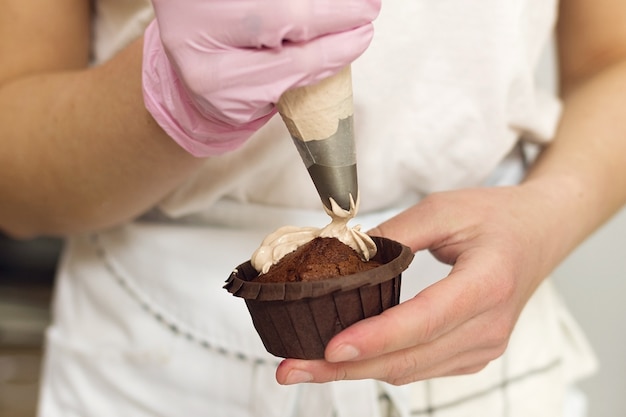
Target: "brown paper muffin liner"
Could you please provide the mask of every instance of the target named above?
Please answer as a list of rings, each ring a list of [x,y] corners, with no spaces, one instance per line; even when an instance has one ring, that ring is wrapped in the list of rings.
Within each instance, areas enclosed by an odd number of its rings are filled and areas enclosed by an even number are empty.
[[[401,280],[401,274],[410,264],[414,256],[409,248],[397,242],[385,238],[373,237],[377,247],[377,254],[373,259],[383,263],[379,267],[351,275],[310,282],[262,283],[252,281],[258,274],[249,261],[238,266],[231,274],[224,287],[235,296],[244,298],[255,328],[268,352],[278,357],[308,359],[320,359],[324,357],[324,349],[332,337],[357,321],[379,314],[383,311],[399,303]]]

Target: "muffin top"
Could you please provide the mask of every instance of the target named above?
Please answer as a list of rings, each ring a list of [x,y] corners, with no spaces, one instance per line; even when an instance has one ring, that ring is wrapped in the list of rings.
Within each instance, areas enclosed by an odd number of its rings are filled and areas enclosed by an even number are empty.
[[[336,238],[322,237],[317,237],[284,256],[265,273],[258,276],[254,281],[261,282],[283,282],[316,281],[341,276],[350,275],[355,273],[372,269],[380,265],[376,260],[364,261],[356,251]]]

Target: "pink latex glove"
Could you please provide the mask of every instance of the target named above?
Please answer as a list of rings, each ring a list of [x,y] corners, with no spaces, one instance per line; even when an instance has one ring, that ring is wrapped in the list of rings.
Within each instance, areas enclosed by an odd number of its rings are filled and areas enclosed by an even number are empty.
[[[378,15],[380,0],[267,0],[263,1],[253,0],[153,0],[156,17],[144,33],[143,88],[145,105],[159,125],[182,147],[195,156],[202,157],[223,153],[239,146],[276,113],[274,104],[285,91],[294,87],[311,84],[332,75],[361,55],[370,43],[373,33],[372,20]]]

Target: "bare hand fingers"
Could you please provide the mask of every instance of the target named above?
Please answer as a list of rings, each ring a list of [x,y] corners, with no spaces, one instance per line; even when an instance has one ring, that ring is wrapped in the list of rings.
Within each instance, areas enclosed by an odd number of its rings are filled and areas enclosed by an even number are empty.
[[[508,280],[489,272],[494,269],[488,266],[494,261],[489,260],[489,255],[475,254],[482,261],[477,263],[485,268],[477,271],[463,262],[459,262],[448,277],[426,289],[411,299],[379,315],[355,324],[333,338],[327,346],[325,359],[331,362],[356,361],[370,358],[428,343],[452,331],[464,323],[493,308],[510,294],[511,286]]]
[[[315,382],[320,383],[341,380],[351,380],[373,378],[397,385],[439,376],[457,375],[475,372],[483,368],[492,360],[500,356],[504,352],[509,331],[491,330],[483,319],[468,322],[460,329],[432,342],[373,358],[360,361],[333,363],[322,360],[312,361],[289,359],[282,362],[276,373],[277,381],[282,384],[291,384],[303,382]],[[485,335],[480,345],[468,350],[459,350],[467,340],[480,333]]]

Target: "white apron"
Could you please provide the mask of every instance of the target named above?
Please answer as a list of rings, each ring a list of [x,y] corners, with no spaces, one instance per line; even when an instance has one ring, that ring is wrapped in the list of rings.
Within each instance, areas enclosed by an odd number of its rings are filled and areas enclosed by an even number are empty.
[[[282,224],[324,224],[326,217],[318,211],[270,208],[223,201],[203,216],[204,225],[163,224],[146,221],[71,240],[64,257],[55,296],[54,325],[48,330],[46,360],[39,416],[172,416],[266,417],[441,416],[560,416],[567,387],[574,381],[590,372],[596,366],[587,344],[548,281],[539,288],[521,316],[505,355],[476,375],[438,379],[397,387],[374,381],[359,381],[285,387],[277,385],[273,376],[278,360],[265,352],[242,301],[221,288],[231,269],[247,259],[263,236]],[[402,300],[445,276],[450,268],[437,262],[427,252],[420,252],[403,276]],[[362,216],[358,220],[366,229],[393,215],[393,210]],[[507,175],[520,170],[506,168]]]
[[[316,417],[467,416],[501,417],[561,415],[566,387],[593,370],[595,363],[588,346],[548,280],[534,294],[521,316],[505,355],[476,375],[431,380],[397,387],[374,381],[357,381],[284,387],[275,383],[274,374],[278,360],[265,352],[242,301],[221,288],[232,269],[249,258],[266,233],[286,224],[322,226],[328,222],[313,186],[281,122],[276,117],[238,152],[208,160],[205,167],[141,220],[103,232],[70,239],[60,267],[54,301],[54,320],[48,332],[39,417],[110,416]],[[547,142],[553,133],[559,113],[558,101],[535,88],[532,73],[554,20],[555,3],[546,0],[406,1],[387,0],[376,24],[376,36],[371,48],[354,64],[355,122],[362,208],[358,220],[366,231],[431,191],[483,184],[500,185],[519,181],[522,159],[512,150],[520,138]],[[151,16],[149,1],[104,0],[97,2],[95,64],[102,62],[139,34]],[[403,276],[403,300],[446,275],[450,268],[435,261],[428,253],[419,253]]]

